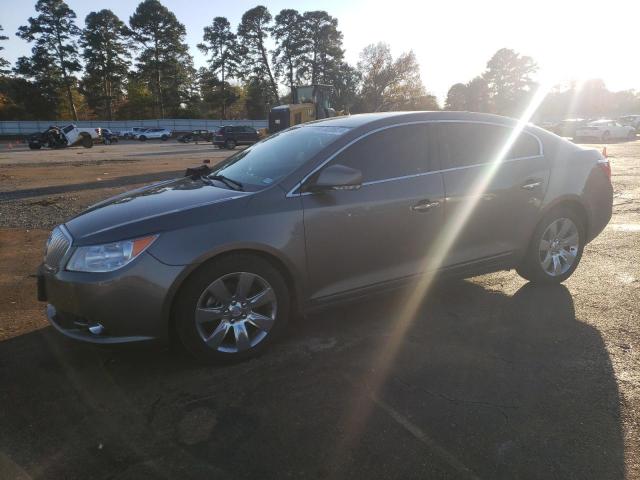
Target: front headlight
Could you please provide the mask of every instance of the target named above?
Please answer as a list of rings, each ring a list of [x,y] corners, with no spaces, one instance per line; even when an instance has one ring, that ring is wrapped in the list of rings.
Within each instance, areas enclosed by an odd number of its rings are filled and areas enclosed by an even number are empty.
[[[71,271],[88,272],[108,272],[116,270],[126,265],[132,261],[143,252],[157,239],[158,235],[153,235],[136,239],[121,241],[102,245],[84,246],[78,247],[73,254],[68,263],[66,268]]]

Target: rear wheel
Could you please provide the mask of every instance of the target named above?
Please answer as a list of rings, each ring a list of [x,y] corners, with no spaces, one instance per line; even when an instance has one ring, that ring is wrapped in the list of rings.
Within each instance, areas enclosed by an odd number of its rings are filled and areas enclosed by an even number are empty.
[[[143,135],[141,135],[140,137],[139,135],[139,140],[143,142],[147,140],[147,137]]]
[[[519,275],[534,283],[560,283],[570,277],[579,264],[583,251],[585,240],[585,228],[583,219],[571,209],[566,207],[560,207],[549,212],[537,226],[526,254],[520,266],[516,269]]]
[[[204,361],[231,361],[242,360],[262,353],[283,329],[288,320],[290,305],[287,286],[278,270],[261,258],[249,255],[239,254],[215,260],[192,275],[182,290],[176,304],[175,315],[176,328],[182,343],[191,354]]]
[[[162,135],[161,138],[162,141],[167,141],[169,139],[168,135]]]
[[[228,139],[225,143],[225,147],[228,149],[235,149],[236,145],[236,141],[232,139]]]

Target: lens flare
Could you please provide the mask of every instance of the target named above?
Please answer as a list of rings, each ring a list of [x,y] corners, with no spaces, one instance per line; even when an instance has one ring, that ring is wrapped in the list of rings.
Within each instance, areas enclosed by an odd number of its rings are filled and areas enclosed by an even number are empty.
[[[375,405],[374,399],[378,397],[380,388],[384,384],[407,332],[432,285],[437,271],[444,261],[453,244],[468,221],[479,201],[483,196],[506,156],[550,90],[551,85],[546,83],[537,88],[530,102],[518,120],[516,125],[493,161],[483,174],[478,176],[461,206],[455,210],[455,216],[449,219],[424,257],[420,271],[426,272],[419,279],[402,304],[403,306],[394,320],[391,332],[386,337],[386,343],[374,358],[368,373],[358,381],[361,389],[354,397],[344,420],[344,436],[338,447],[336,457],[340,458],[356,444]],[[337,460],[334,465],[339,469],[341,461]]]

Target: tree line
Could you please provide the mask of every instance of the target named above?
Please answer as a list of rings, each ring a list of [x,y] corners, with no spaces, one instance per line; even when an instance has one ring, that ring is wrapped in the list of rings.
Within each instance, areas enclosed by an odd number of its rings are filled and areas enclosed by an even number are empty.
[[[196,47],[207,57],[207,66],[196,69],[185,40],[186,28],[169,9],[156,0],[142,0],[126,23],[108,9],[88,13],[81,29],[74,11],[62,0],[38,0],[35,6],[37,16],[28,19],[15,35],[32,44],[31,55],[19,58],[11,70],[7,60],[0,59],[0,119],[82,118],[124,119],[135,118],[265,118],[271,107],[290,100],[291,89],[298,84],[319,83],[333,86],[331,102],[335,108],[349,112],[401,109],[429,109],[438,107],[434,96],[428,94],[420,78],[419,65],[412,51],[394,59],[387,44],[370,45],[364,51],[356,67],[346,62],[338,20],[324,11],[300,12],[294,9],[284,9],[274,16],[263,6],[259,5],[245,12],[235,30],[226,17],[218,16],[203,31],[202,40]]]
[[[36,14],[17,30],[16,35],[31,45],[31,55],[20,57],[14,65],[0,57],[0,120],[56,119],[233,118],[264,119],[272,106],[291,101],[291,89],[299,84],[318,83],[332,85],[331,102],[336,109],[351,113],[398,110],[439,110],[436,98],[427,91],[420,76],[420,66],[412,50],[393,57],[389,44],[381,43],[365,46],[356,65],[347,63],[338,21],[324,10],[301,12],[294,9],[283,9],[274,16],[265,6],[259,5],[246,11],[234,29],[226,17],[217,16],[205,27],[197,47],[207,58],[207,66],[196,69],[185,38],[186,28],[169,9],[156,0],[142,0],[126,23],[108,9],[89,13],[80,28],[74,11],[62,0],[38,0],[35,6]],[[538,67],[532,58],[506,48],[500,50],[488,61],[485,71],[467,83],[457,83],[449,89],[444,108],[450,110],[466,110],[518,116],[537,87],[533,79]],[[550,94],[539,110],[549,115],[564,116],[570,112],[586,116],[610,113],[612,109],[620,113],[640,110],[640,96],[632,91],[610,93],[601,81],[590,81],[586,90],[575,85],[559,88]],[[0,56],[3,41],[8,39],[0,27]]]

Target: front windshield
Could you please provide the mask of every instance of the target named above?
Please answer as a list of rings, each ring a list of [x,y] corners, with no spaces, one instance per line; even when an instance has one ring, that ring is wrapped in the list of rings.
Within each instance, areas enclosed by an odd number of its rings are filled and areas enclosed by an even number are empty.
[[[211,175],[222,175],[244,185],[251,185],[259,188],[263,188],[276,182],[295,170],[327,146],[332,143],[350,129],[345,127],[313,126],[300,126],[291,128],[275,134],[239,152],[228,159],[215,170]]]

